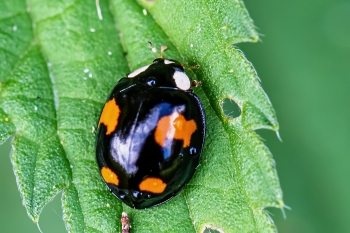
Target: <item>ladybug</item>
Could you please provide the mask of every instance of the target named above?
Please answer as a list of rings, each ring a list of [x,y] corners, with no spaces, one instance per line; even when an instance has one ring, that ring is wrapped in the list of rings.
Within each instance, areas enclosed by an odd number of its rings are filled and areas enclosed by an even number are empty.
[[[163,58],[157,58],[149,65],[139,68],[118,81],[108,98],[103,108],[99,119],[97,132],[96,155],[100,173],[109,190],[119,199],[132,208],[141,209],[152,207],[165,202],[177,195],[191,179],[199,163],[205,138],[205,116],[201,101],[192,91],[190,80],[184,71],[184,67],[177,61]]]

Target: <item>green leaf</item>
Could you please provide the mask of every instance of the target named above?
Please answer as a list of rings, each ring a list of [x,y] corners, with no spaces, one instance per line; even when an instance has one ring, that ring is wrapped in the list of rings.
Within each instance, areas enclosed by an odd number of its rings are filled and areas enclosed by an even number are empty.
[[[263,209],[268,206],[283,207],[282,195],[271,154],[253,130],[263,128],[278,130],[278,124],[271,104],[261,87],[255,71],[240,51],[236,50],[231,44],[247,41],[257,41],[258,37],[251,20],[242,2],[210,1],[140,1],[145,9],[133,1],[120,0],[100,1],[103,20],[98,19],[94,1],[78,1],[19,0],[0,2],[0,61],[0,142],[14,134],[12,159],[17,180],[28,214],[34,221],[38,221],[41,209],[57,194],[62,191],[63,214],[69,232],[120,232],[119,219],[123,210],[130,215],[133,232],[200,232],[206,228],[218,229],[227,232],[265,232],[275,231],[275,225]],[[207,136],[201,162],[192,180],[180,194],[165,204],[147,210],[133,210],[118,201],[106,188],[99,174],[95,160],[95,129],[100,111],[108,94],[118,80],[131,70],[149,63],[156,57],[147,46],[147,41],[151,41],[155,47],[168,46],[165,56],[192,65],[200,64],[200,70],[187,70],[191,77],[204,83],[194,90],[203,102],[207,118]],[[231,119],[223,113],[222,102],[227,98],[232,99],[241,109],[241,116]]]

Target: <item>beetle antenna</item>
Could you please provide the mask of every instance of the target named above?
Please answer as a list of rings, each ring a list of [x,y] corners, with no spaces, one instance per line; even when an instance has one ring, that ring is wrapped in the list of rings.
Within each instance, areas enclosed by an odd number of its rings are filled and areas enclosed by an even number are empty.
[[[168,47],[164,45],[162,45],[161,48],[161,53],[160,54],[162,58],[165,58],[164,53],[164,52]]]
[[[152,42],[148,41],[148,44],[154,54],[158,55],[160,58],[164,59],[165,57],[163,54],[164,52],[168,47],[164,45],[162,45],[160,49],[160,53],[158,53],[157,49],[154,47],[153,46]]]
[[[152,42],[148,41],[148,44],[152,51],[154,53],[158,55],[159,55],[159,54],[156,48],[154,48]]]

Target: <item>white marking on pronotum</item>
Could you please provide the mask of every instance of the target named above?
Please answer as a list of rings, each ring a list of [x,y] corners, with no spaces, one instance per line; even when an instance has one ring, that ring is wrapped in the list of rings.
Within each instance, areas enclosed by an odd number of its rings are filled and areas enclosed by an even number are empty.
[[[173,80],[174,78],[177,87],[182,90],[186,90],[190,89],[191,85],[190,81],[188,77],[184,72],[176,71],[175,72],[173,76]]]
[[[145,71],[150,65],[146,65],[146,66],[141,67],[132,72],[128,75],[127,76],[128,78],[132,78]]]
[[[99,0],[96,0],[96,7],[98,16],[100,20],[103,20],[102,14],[99,2]]]
[[[168,65],[169,64],[175,63],[176,62],[165,59],[164,62],[164,64]]]

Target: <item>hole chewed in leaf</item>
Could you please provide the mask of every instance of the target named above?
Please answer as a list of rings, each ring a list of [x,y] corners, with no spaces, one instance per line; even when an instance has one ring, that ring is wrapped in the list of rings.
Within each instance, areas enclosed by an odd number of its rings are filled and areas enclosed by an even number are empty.
[[[232,118],[236,118],[240,116],[241,114],[241,110],[237,103],[233,100],[228,98],[225,98],[222,102],[222,107],[223,113],[224,113],[226,117]]]
[[[205,225],[202,231],[200,232],[203,233],[224,233],[224,231],[220,228],[209,225]]]

